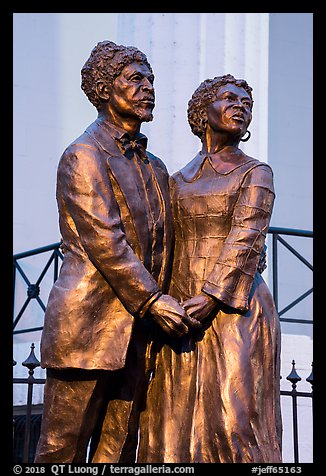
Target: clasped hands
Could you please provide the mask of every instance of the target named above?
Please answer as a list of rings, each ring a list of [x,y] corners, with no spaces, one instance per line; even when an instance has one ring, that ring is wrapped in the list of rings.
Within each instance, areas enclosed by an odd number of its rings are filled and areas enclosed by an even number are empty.
[[[205,293],[201,293],[187,300],[180,304],[176,299],[168,295],[163,294],[152,304],[149,310],[155,320],[163,330],[173,337],[180,337],[188,333],[189,331],[199,329],[202,327],[201,322],[204,319],[217,307],[218,303],[214,298]]]

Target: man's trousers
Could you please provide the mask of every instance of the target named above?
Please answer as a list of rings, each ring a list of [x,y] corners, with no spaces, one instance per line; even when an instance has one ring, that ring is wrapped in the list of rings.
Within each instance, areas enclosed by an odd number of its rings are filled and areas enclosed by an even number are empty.
[[[73,369],[47,369],[47,375],[44,392],[44,402],[41,433],[36,452],[35,463],[85,463],[87,459],[92,462],[131,463],[135,462],[138,439],[138,423],[153,365],[151,351],[147,329],[136,323],[127,353],[126,364],[124,368],[117,371]]]

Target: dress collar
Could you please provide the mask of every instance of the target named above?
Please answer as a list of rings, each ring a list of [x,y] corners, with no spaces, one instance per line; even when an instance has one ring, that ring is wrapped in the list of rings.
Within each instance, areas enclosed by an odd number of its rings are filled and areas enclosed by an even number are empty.
[[[203,153],[202,151],[197,154],[193,160],[180,170],[180,173],[185,181],[190,182],[197,180],[201,175],[204,164],[207,159],[215,172],[222,175],[226,175],[241,166],[256,159],[248,156],[239,149],[232,146],[227,146],[217,154],[212,155]]]

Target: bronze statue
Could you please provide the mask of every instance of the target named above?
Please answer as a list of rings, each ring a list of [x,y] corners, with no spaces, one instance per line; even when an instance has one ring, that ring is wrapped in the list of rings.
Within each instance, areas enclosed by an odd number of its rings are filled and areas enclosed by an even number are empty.
[[[154,101],[153,73],[145,55],[137,49],[105,41],[97,44],[82,69],[82,89],[98,111],[98,118],[64,152],[59,162],[57,180],[57,197],[61,235],[65,252],[60,274],[51,291],[46,312],[41,342],[41,364],[47,369],[42,426],[35,461],[39,463],[78,463],[85,462],[87,448],[91,437],[90,461],[102,461],[97,446],[104,417],[109,429],[105,457],[109,462],[129,462],[135,458],[138,414],[151,369],[150,334],[152,320],[171,336],[182,336],[191,328],[198,327],[198,322],[187,315],[176,299],[166,295],[170,277],[173,240],[173,229],[167,170],[161,160],[147,151],[147,138],[140,131],[142,122],[151,121]]]
[[[190,163],[173,175],[170,182],[175,230],[175,245],[173,269],[169,293],[181,303],[189,315],[202,323],[202,328],[177,339],[162,334],[153,377],[148,391],[146,405],[140,420],[140,442],[137,462],[174,463],[218,462],[223,463],[277,463],[281,462],[280,363],[280,324],[272,296],[257,268],[270,221],[274,199],[273,174],[270,166],[244,154],[239,147],[240,141],[248,138],[253,106],[252,89],[246,81],[235,79],[231,74],[204,81],[197,89],[189,102],[188,119],[193,133],[202,139],[202,149]]]

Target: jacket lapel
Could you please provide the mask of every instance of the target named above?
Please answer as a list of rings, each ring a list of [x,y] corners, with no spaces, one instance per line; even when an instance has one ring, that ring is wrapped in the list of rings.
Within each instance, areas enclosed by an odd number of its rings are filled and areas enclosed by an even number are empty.
[[[130,215],[133,221],[135,230],[140,244],[141,245],[144,238],[149,231],[146,225],[147,221],[143,217],[141,213],[139,213],[141,208],[142,208],[141,199],[136,190],[132,176],[131,164],[129,160],[121,154],[113,156],[113,155],[107,157],[107,164],[109,169],[109,173],[111,173],[116,183],[120,189],[130,213]]]
[[[125,157],[121,152],[114,138],[105,127],[96,121],[88,127],[86,131],[94,140],[97,144],[99,148],[103,150],[106,154],[106,160],[108,168],[108,173],[112,175],[123,196],[130,213],[130,215],[134,225],[134,229],[141,249],[144,238],[149,232],[146,219],[145,221],[143,214],[139,212],[142,208],[141,196],[139,196],[132,177],[134,172],[132,165],[132,161]],[[144,254],[142,250],[142,258]]]
[[[157,159],[151,153],[147,152],[151,167],[156,180],[157,187],[162,200],[162,211],[164,219],[164,239],[162,259],[162,265],[158,281],[158,284],[164,289],[168,287],[169,275],[166,270],[170,268],[171,253],[172,249],[174,232],[173,227],[172,209],[171,207],[169,183],[167,173],[156,163]]]

